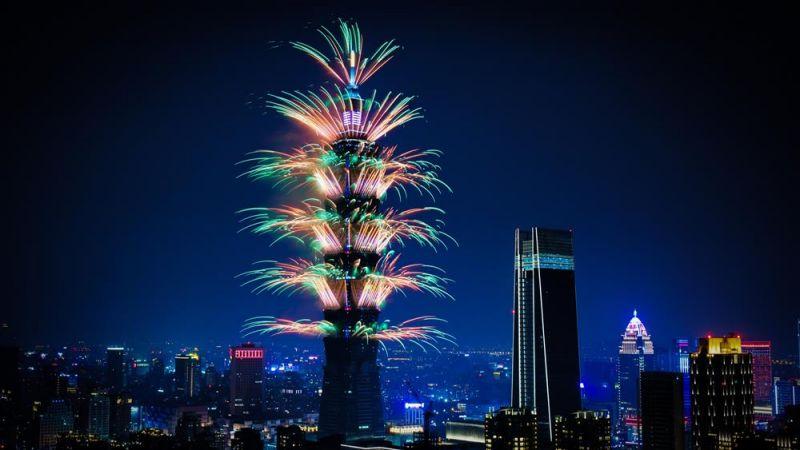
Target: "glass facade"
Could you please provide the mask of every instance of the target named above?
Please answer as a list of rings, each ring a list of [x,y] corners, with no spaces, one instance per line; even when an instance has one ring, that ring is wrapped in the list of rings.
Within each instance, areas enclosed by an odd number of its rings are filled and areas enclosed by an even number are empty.
[[[528,230],[516,229],[515,243],[512,408],[530,408],[537,417],[540,429],[539,437],[543,441],[553,441],[553,418],[558,415],[567,416],[581,409],[579,356],[573,246],[573,231],[536,228]]]

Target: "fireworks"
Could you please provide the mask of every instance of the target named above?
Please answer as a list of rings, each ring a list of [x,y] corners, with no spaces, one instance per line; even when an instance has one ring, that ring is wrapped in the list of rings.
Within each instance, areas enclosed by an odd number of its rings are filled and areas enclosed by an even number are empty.
[[[337,38],[334,34],[325,27],[320,27],[318,31],[326,41],[332,53],[330,56],[306,44],[299,42],[290,42],[293,47],[307,54],[322,65],[334,79],[344,85],[354,88],[365,82],[390,60],[399,46],[394,44],[394,40],[387,41],[378,46],[370,57],[363,57],[363,40],[357,24],[349,24],[339,19],[341,38]]]
[[[437,343],[441,341],[456,344],[453,336],[436,328],[432,325],[423,323],[434,322],[446,322],[432,316],[420,316],[403,322],[398,325],[391,325],[389,321],[369,323],[357,322],[353,328],[351,336],[357,338],[372,339],[382,342],[391,342],[399,344],[405,349],[405,343],[413,344],[424,350],[430,349],[438,350]],[[336,335],[338,331],[336,325],[328,321],[319,321],[301,320],[295,321],[267,316],[260,316],[249,319],[243,326],[242,331],[245,336],[257,334],[270,335],[290,334],[315,337]]]
[[[274,235],[274,243],[285,240],[302,242],[314,251],[311,259],[296,258],[285,261],[261,261],[255,269],[241,274],[255,293],[303,294],[317,298],[326,318],[320,321],[278,319],[270,316],[255,317],[244,324],[243,333],[272,335],[293,334],[342,339],[365,339],[379,342],[412,343],[423,349],[434,348],[437,341],[453,342],[452,336],[434,328],[435,317],[423,316],[394,325],[377,318],[391,296],[411,291],[434,297],[452,299],[444,288],[450,281],[439,268],[423,264],[401,264],[396,249],[411,242],[437,250],[455,242],[443,229],[442,219],[428,217],[444,215],[441,209],[430,207],[401,209],[385,205],[389,191],[396,192],[398,201],[405,199],[410,190],[432,198],[450,189],[439,177],[440,167],[432,161],[442,153],[435,149],[398,151],[396,147],[379,145],[376,141],[391,131],[422,116],[420,108],[410,105],[415,97],[389,93],[380,98],[375,90],[363,99],[358,89],[389,61],[399,47],[392,41],[383,42],[370,56],[363,52],[363,38],[357,25],[339,21],[339,36],[324,27],[319,29],[330,51],[324,52],[304,43],[291,42],[291,46],[310,56],[324,67],[335,83],[333,87],[322,87],[315,91],[287,91],[269,96],[266,106],[312,130],[320,141],[287,151],[261,150],[243,162],[251,166],[242,175],[255,180],[273,180],[275,187],[308,191],[310,198],[291,205],[249,208],[242,211],[242,230]]]
[[[363,139],[373,142],[398,126],[422,117],[420,108],[411,108],[410,103],[414,97],[405,97],[400,94],[389,93],[380,101],[376,100],[377,92],[373,91],[372,96],[364,100],[352,92],[344,91],[336,85],[335,91],[331,92],[325,88],[320,88],[319,93],[298,91],[290,92],[283,91],[281,95],[270,94],[272,100],[267,101],[267,105],[278,112],[304,125],[323,139],[330,142],[340,139]]]
[[[405,194],[407,187],[412,188],[433,198],[435,193],[439,194],[450,189],[438,176],[439,166],[431,162],[429,158],[439,157],[441,152],[434,149],[396,152],[396,147],[379,147],[378,151],[360,141],[351,156],[352,161],[345,161],[328,145],[310,144],[290,152],[263,150],[254,153],[259,156],[242,161],[254,165],[243,174],[256,180],[273,179],[276,187],[287,185],[294,188],[311,185],[327,198],[334,198],[342,195],[348,188],[354,193],[361,196],[383,198],[389,189],[395,189],[398,194]],[[348,164],[349,182],[342,169]]]
[[[349,304],[360,309],[381,309],[390,294],[407,290],[426,293],[441,298],[452,298],[443,287],[449,280],[435,273],[441,270],[433,266],[418,264],[398,266],[399,255],[390,252],[380,258],[374,269],[358,264],[347,272],[331,263],[316,263],[303,259],[293,259],[288,262],[262,261],[267,266],[241,274],[250,279],[244,284],[254,284],[253,292],[270,291],[277,294],[292,294],[302,291],[312,294],[319,298],[323,309],[340,309]]]

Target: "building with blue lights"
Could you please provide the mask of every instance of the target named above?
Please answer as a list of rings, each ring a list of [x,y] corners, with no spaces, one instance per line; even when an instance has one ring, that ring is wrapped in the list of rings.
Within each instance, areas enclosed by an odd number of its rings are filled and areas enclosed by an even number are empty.
[[[541,442],[551,442],[553,438],[553,418],[558,415],[565,416],[581,409],[579,354],[573,246],[573,234],[571,230],[555,230],[535,227],[529,230],[517,229],[515,233],[513,351],[512,392],[512,408],[520,409],[529,408],[536,417],[540,428],[538,435]]]

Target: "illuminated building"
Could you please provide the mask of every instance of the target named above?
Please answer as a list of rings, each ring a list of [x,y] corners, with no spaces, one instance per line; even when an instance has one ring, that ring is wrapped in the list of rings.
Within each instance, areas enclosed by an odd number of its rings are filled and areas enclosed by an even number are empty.
[[[484,423],[485,450],[537,450],[537,422],[535,414],[528,408],[503,408],[497,411],[487,414]]]
[[[752,355],[743,352],[740,338],[731,336],[727,337],[709,337],[699,339],[698,350],[690,355],[690,379],[692,386],[692,447],[696,450],[714,449],[725,435],[750,432],[753,426],[753,407],[754,403],[753,390]]]
[[[395,93],[378,97],[375,90],[362,97],[359,88],[392,58],[400,47],[391,40],[366,53],[358,25],[340,19],[338,29],[318,28],[327,47],[320,50],[300,41],[289,44],[320,64],[333,83],[316,91],[287,91],[269,95],[265,105],[306,128],[313,142],[300,143],[289,151],[260,150],[247,162],[253,165],[245,174],[256,180],[273,180],[276,184],[301,188],[306,200],[279,207],[245,209],[244,228],[259,234],[271,233],[279,240],[290,238],[306,244],[312,257],[266,262],[243,274],[255,292],[306,293],[317,299],[325,320],[291,320],[261,315],[245,322],[244,333],[293,334],[321,337],[326,351],[319,411],[319,436],[322,440],[338,434],[349,440],[382,436],[385,432],[377,352],[387,344],[411,341],[423,348],[435,348],[439,340],[452,341],[453,337],[432,325],[437,319],[428,315],[394,323],[378,318],[392,295],[408,290],[443,298],[451,298],[443,287],[449,281],[438,268],[420,264],[401,265],[398,251],[410,242],[433,248],[445,247],[445,240],[453,241],[442,229],[442,221],[428,222],[422,216],[443,214],[440,209],[431,207],[403,209],[390,202],[412,191],[432,196],[451,189],[439,179],[440,168],[432,160],[442,153],[437,150],[404,150],[377,142],[395,128],[422,117],[420,108],[410,105],[414,98]]]
[[[653,372],[645,371],[640,373],[641,397],[641,436],[642,448],[646,450],[685,450],[683,403],[683,374],[678,372]]]
[[[772,389],[773,379],[772,374],[771,341],[742,341],[742,351],[752,355],[754,390],[754,413],[756,421],[767,422],[772,418]]]
[[[581,409],[579,357],[572,231],[544,229],[536,227],[529,230],[516,229],[515,235],[512,399],[512,408],[529,408],[538,418],[540,428],[539,435],[543,441],[553,441],[552,419],[557,415],[565,416]]]
[[[670,368],[670,371],[678,372],[682,374],[683,382],[683,409],[685,428],[687,432],[691,425],[691,402],[689,372],[689,356],[692,350],[690,347],[689,339],[682,338],[678,338],[673,340],[673,349],[672,354],[674,358],[673,363]]]
[[[131,425],[131,415],[133,400],[132,396],[126,393],[110,394],[110,409],[109,426],[110,436],[118,440],[123,439],[127,436],[130,431]]]
[[[92,393],[89,399],[88,412],[88,434],[102,440],[108,440],[110,436],[110,400],[107,394],[99,393]]]
[[[197,352],[191,352],[180,354],[175,357],[174,387],[177,395],[181,397],[188,398],[194,397],[199,393],[200,383],[200,359]]]
[[[776,415],[783,414],[787,406],[800,404],[800,379],[783,379],[776,376],[773,381],[773,414]]]
[[[264,349],[249,343],[230,348],[230,403],[232,416],[238,418],[251,418],[261,415],[264,396]]]
[[[424,420],[424,403],[412,402],[406,402],[404,405],[404,425],[422,425]]]
[[[616,432],[622,442],[636,446],[640,442],[639,431],[640,420],[639,413],[639,389],[640,373],[650,368],[654,352],[653,343],[643,323],[638,317],[638,313],[634,310],[633,314],[623,334],[617,361],[617,405],[618,411],[617,418],[618,422],[615,427]]]
[[[277,428],[276,445],[276,450],[302,450],[305,446],[305,432],[297,425],[290,425],[288,426],[282,426]]]
[[[485,444],[485,427],[484,423],[476,421],[474,422],[462,421],[460,422],[447,422],[445,426],[445,438],[449,441],[473,444]]]
[[[125,387],[126,382],[125,375],[125,350],[121,347],[108,347],[106,353],[106,384],[109,390],[114,391],[118,391]]]
[[[608,413],[604,411],[578,411],[566,416],[557,416],[554,421],[554,434],[553,449],[558,450],[611,450],[611,421]]]
[[[181,414],[177,421],[175,429],[175,437],[178,443],[184,444],[196,442],[202,431],[202,419],[200,415],[190,411],[186,411]]]
[[[46,449],[55,448],[59,434],[73,432],[74,421],[72,407],[66,400],[61,399],[57,399],[50,402],[40,417],[39,428],[39,448]]]

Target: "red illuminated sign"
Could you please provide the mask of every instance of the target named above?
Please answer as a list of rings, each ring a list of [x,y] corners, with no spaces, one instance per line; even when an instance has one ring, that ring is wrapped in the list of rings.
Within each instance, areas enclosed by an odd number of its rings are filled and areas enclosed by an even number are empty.
[[[238,359],[263,359],[263,349],[254,349],[247,348],[243,349],[233,349],[233,358]]]

